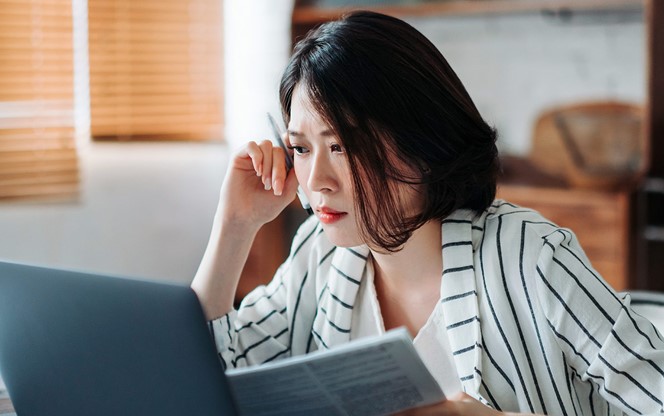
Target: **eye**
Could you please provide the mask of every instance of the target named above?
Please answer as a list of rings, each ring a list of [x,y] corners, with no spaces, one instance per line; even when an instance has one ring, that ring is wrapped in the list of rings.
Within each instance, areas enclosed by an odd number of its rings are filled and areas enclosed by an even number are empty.
[[[288,149],[292,150],[297,154],[304,154],[309,152],[309,150],[301,146],[293,145],[289,146],[288,145]]]
[[[343,153],[343,148],[341,145],[337,144],[332,144],[330,147],[330,148],[332,152],[336,152]]]

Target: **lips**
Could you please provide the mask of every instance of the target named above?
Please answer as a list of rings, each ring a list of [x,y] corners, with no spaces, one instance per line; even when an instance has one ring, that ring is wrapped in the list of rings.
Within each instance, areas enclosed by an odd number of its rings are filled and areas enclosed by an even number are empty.
[[[340,212],[324,206],[320,206],[316,208],[316,213],[320,221],[325,224],[331,224],[340,220],[348,214],[345,212]]]

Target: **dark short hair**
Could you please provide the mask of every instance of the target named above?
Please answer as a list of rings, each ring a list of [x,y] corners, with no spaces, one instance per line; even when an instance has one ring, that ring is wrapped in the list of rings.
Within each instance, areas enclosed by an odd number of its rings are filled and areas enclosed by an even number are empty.
[[[357,11],[346,15],[339,20],[326,23],[313,30],[296,45],[280,84],[280,98],[284,120],[289,123],[293,92],[297,84],[303,87],[318,112],[337,136],[344,147],[353,176],[355,204],[359,214],[358,227],[369,244],[390,252],[399,250],[417,228],[432,219],[443,220],[457,209],[466,208],[480,214],[494,201],[499,164],[495,130],[484,121],[463,85],[439,50],[422,34],[406,22],[390,16],[366,11]],[[394,186],[395,181],[421,186],[425,193],[423,210],[417,214],[407,213]],[[404,171],[403,164],[411,168]]]

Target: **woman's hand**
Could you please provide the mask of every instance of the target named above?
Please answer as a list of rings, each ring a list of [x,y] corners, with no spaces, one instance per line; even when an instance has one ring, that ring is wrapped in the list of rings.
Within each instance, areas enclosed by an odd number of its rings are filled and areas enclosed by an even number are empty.
[[[280,147],[275,147],[268,141],[264,141],[259,144],[251,141],[234,154],[221,190],[220,200],[207,248],[191,286],[197,294],[205,312],[207,319],[213,319],[223,315],[232,309],[238,282],[255,236],[261,226],[272,220],[294,199],[298,185],[294,172],[286,172],[285,153]]]
[[[496,416],[504,414],[483,404],[465,393],[461,392],[445,401],[431,405],[407,410],[397,414],[403,416],[458,416],[462,415],[485,416]],[[511,413],[509,415],[515,415]]]
[[[241,148],[233,155],[221,192],[219,211],[221,221],[228,220],[257,229],[264,224],[274,219],[294,199],[297,188],[297,182],[294,171],[287,172],[284,150],[267,140],[259,143],[250,142]]]

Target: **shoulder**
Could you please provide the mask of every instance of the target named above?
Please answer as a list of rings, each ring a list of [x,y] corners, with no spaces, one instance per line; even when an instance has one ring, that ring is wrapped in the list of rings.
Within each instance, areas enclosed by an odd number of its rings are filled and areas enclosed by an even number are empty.
[[[541,240],[542,243],[556,233],[571,233],[570,231],[559,226],[536,211],[527,207],[523,207],[504,200],[497,199],[476,222],[483,229],[486,234],[493,235],[499,234],[502,238],[523,238]]]
[[[502,200],[496,200],[483,214],[475,219],[473,225],[476,231],[475,240],[485,260],[496,259],[504,265],[508,263],[534,270],[535,264],[543,262],[550,262],[556,251],[563,250],[587,263],[589,263],[574,233],[569,229],[561,227],[543,216],[537,211]]]

